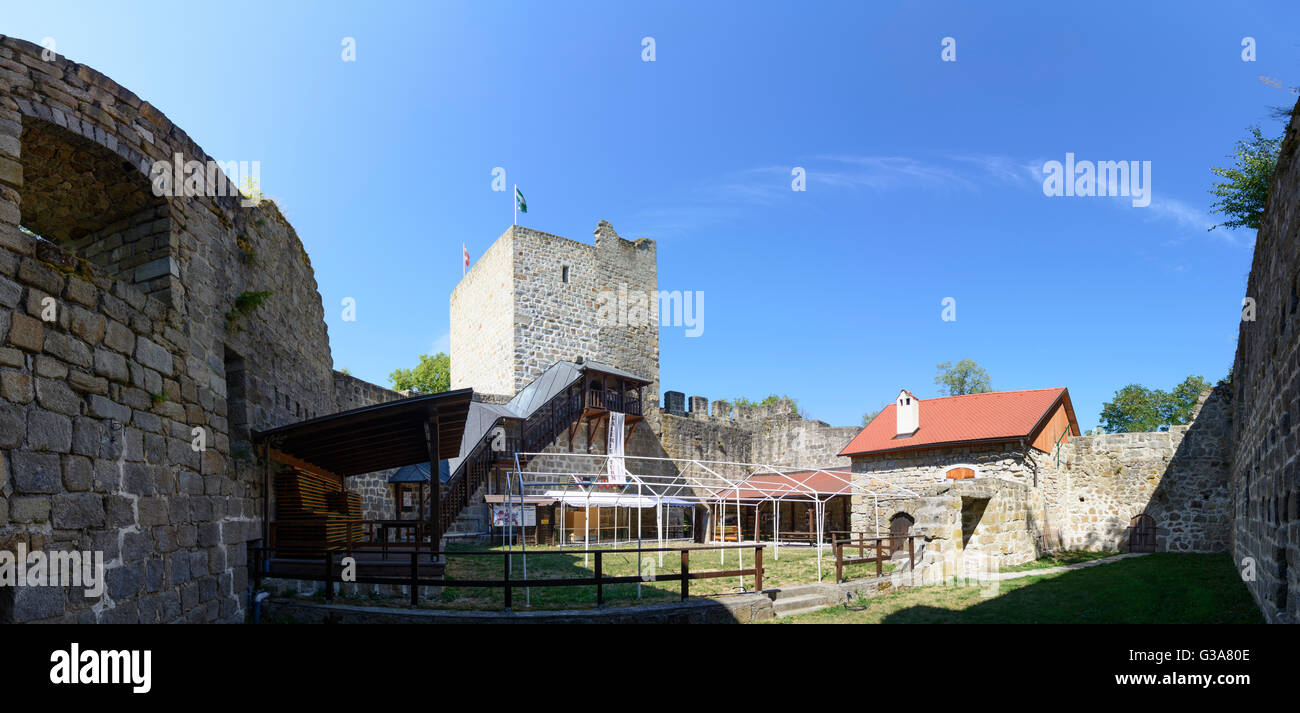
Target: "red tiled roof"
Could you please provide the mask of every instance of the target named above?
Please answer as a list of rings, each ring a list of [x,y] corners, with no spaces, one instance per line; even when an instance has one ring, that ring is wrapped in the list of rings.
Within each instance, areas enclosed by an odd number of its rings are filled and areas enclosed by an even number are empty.
[[[724,499],[760,499],[770,497],[779,498],[783,496],[808,497],[815,493],[823,495],[830,494],[852,494],[851,484],[853,477],[848,466],[826,467],[825,472],[817,471],[807,471],[789,472],[782,475],[767,473],[751,475],[737,488],[729,489],[719,495]]]
[[[1059,399],[1064,398],[1068,405],[1068,391],[1064,388],[995,392],[918,400],[919,412],[919,429],[909,436],[896,437],[896,404],[890,403],[838,454],[842,456],[861,455],[888,451],[960,444],[977,441],[1013,440],[1030,437],[1047,416]],[[1069,416],[1073,426],[1072,409]]]

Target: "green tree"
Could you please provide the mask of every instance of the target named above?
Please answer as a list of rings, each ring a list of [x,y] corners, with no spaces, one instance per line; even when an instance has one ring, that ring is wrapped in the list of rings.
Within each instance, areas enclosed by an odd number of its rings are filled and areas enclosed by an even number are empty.
[[[1100,416],[1102,427],[1107,433],[1156,431],[1160,423],[1160,405],[1161,399],[1158,391],[1154,391],[1139,384],[1129,384],[1118,390],[1112,400],[1104,403]]]
[[[1260,226],[1272,176],[1275,170],[1282,138],[1270,139],[1264,137],[1259,127],[1250,127],[1251,137],[1237,142],[1236,151],[1228,158],[1235,158],[1235,166],[1230,168],[1211,167],[1211,173],[1228,180],[1224,182],[1216,182],[1210,192],[1218,198],[1212,205],[1211,211],[1227,216],[1227,220],[1210,228],[1224,227],[1231,228],[1246,227],[1257,230]]]
[[[396,369],[388,377],[395,390],[409,390],[423,394],[437,393],[450,390],[450,374],[449,357],[446,353],[440,352],[433,356],[420,355],[418,365],[412,369]]]
[[[1202,377],[1193,375],[1188,377],[1170,391],[1165,394],[1160,406],[1161,415],[1165,425],[1183,425],[1191,422],[1193,410],[1202,393],[1212,386]]]
[[[779,396],[775,394],[771,394],[759,401],[755,401],[744,397],[736,397],[732,403],[738,407],[742,407],[751,408],[759,406],[770,406],[775,405],[780,399],[788,399],[791,403],[791,413],[799,413],[797,402],[798,401],[787,396]]]
[[[1100,416],[1102,430],[1109,433],[1164,431],[1171,426],[1190,424],[1193,410],[1200,396],[1210,386],[1202,376],[1190,376],[1169,391],[1148,388],[1138,384],[1130,384],[1117,391],[1113,399],[1104,403]]]
[[[865,428],[873,420],[885,409],[885,405],[883,405],[876,409],[876,410],[864,412],[861,422],[861,426]]]
[[[992,391],[991,382],[988,373],[973,360],[964,359],[954,365],[950,360],[937,365],[938,373],[935,378],[935,384],[947,390],[947,394],[951,396],[988,392]]]

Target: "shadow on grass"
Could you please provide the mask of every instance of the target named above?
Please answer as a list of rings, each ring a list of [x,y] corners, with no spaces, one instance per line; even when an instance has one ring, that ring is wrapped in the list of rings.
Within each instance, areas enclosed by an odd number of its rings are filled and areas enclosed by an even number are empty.
[[[882,623],[1229,623],[1233,624],[1264,623],[1248,591],[1227,554],[1154,554],[1060,574],[1001,581],[995,597],[983,600],[977,587],[937,587],[901,592],[888,600],[873,601],[866,613]],[[949,602],[960,608],[946,608],[920,604],[883,612],[889,605],[910,596],[938,597],[950,593]]]

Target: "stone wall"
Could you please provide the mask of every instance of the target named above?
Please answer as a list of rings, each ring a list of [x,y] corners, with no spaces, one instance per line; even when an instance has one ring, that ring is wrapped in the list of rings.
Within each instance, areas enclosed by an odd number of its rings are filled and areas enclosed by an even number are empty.
[[[1043,492],[1054,526],[1058,527],[1062,546],[1070,549],[1121,550],[1127,548],[1130,520],[1143,512],[1155,519],[1157,551],[1219,552],[1227,550],[1231,507],[1227,480],[1231,446],[1229,435],[1231,408],[1227,391],[1216,388],[1202,396],[1190,425],[1172,427],[1167,432],[1110,434],[1080,437],[1062,445],[1059,468],[1051,457],[1043,482]]]
[[[163,161],[213,161],[189,137],[146,101],[89,67],[58,57],[42,59],[43,47],[0,36],[0,416],[0,548],[100,550],[106,554],[108,589],[102,600],[86,601],[77,589],[22,587],[0,589],[0,621],[242,621],[247,600],[247,544],[261,538],[261,474],[248,442],[250,432],[337,411],[328,337],[312,267],[294,230],[271,202],[245,208],[235,187],[219,171],[193,195],[155,196],[149,171]],[[270,291],[264,305],[242,311],[232,309],[241,293]],[[191,450],[196,428],[205,438],[205,451]]]
[[[856,427],[835,427],[818,420],[806,419],[799,415],[792,400],[782,399],[771,405],[749,407],[735,406],[726,401],[713,401],[711,413],[705,397],[692,396],[690,411],[659,410],[659,435],[665,451],[677,458],[741,462],[814,468],[823,467],[850,467],[849,459],[837,455],[860,430]],[[668,392],[664,401],[673,401],[677,392]]]
[[[1240,570],[1248,574],[1247,585],[1268,622],[1300,622],[1300,405],[1300,162],[1296,157],[1300,137],[1300,112],[1294,112],[1284,138],[1261,227],[1257,233],[1254,257],[1244,297],[1254,302],[1254,319],[1240,322],[1231,386],[1235,408],[1232,431],[1234,445],[1229,486],[1233,505],[1232,552]]]
[[[501,235],[473,265],[453,291],[450,298],[450,365],[452,390],[471,387],[476,391],[506,394],[516,393],[513,362],[515,353],[514,336],[514,227]]]

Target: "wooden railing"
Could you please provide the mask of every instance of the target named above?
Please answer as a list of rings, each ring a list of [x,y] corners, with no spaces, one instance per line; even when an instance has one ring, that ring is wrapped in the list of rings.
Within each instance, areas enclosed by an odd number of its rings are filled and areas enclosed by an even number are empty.
[[[528,452],[540,452],[576,420],[581,414],[581,401],[580,388],[571,387],[555,396],[533,413],[525,422],[523,429],[523,440],[524,450]]]
[[[762,591],[764,545],[721,545],[684,548],[597,549],[544,551],[536,554],[592,555],[594,559],[593,577],[518,579],[511,577],[512,557],[523,557],[523,552],[506,550],[422,552],[414,549],[408,553],[409,565],[401,575],[367,574],[366,555],[379,555],[379,549],[354,548],[348,551],[297,548],[273,552],[266,548],[250,548],[250,564],[255,589],[260,588],[262,578],[278,577],[323,582],[325,601],[333,601],[336,583],[344,583],[341,556],[358,557],[355,573],[345,583],[408,586],[411,608],[419,605],[419,587],[486,587],[503,589],[504,609],[512,610],[514,590],[527,587],[554,587],[591,586],[595,588],[595,600],[598,607],[604,607],[604,586],[645,582],[680,582],[680,600],[685,601],[690,597],[690,581],[713,578],[750,576],[754,578],[754,592]],[[603,555],[655,554],[675,551],[680,553],[680,572],[671,574],[605,576],[603,568]],[[445,576],[427,577],[420,574],[440,557],[460,557],[502,557],[502,579],[449,579]],[[753,567],[727,570],[691,571],[690,554],[694,551],[715,551],[730,549],[753,549]],[[275,561],[275,557],[292,557],[293,571],[285,572],[285,561]],[[318,568],[304,570],[304,563],[320,563]]]
[[[585,404],[586,408],[598,409],[637,415],[641,415],[642,411],[640,399],[635,396],[606,391],[594,391],[586,390]]]
[[[494,457],[491,447],[492,433],[490,428],[461,463],[446,483],[442,483],[432,487],[440,487],[440,511],[439,516],[440,532],[445,533],[464,508],[470,504],[470,498],[486,480],[492,468]]]
[[[836,538],[834,545],[836,573],[836,583],[844,582],[844,568],[850,565],[868,563],[875,563],[875,576],[882,576],[884,562],[892,558],[895,546],[902,547],[901,540],[906,539],[906,545],[910,570],[915,568],[915,556],[914,535],[902,536],[877,536],[864,533],[849,533],[847,538]],[[855,548],[857,557],[853,557]],[[849,551],[846,557],[846,546]]]

